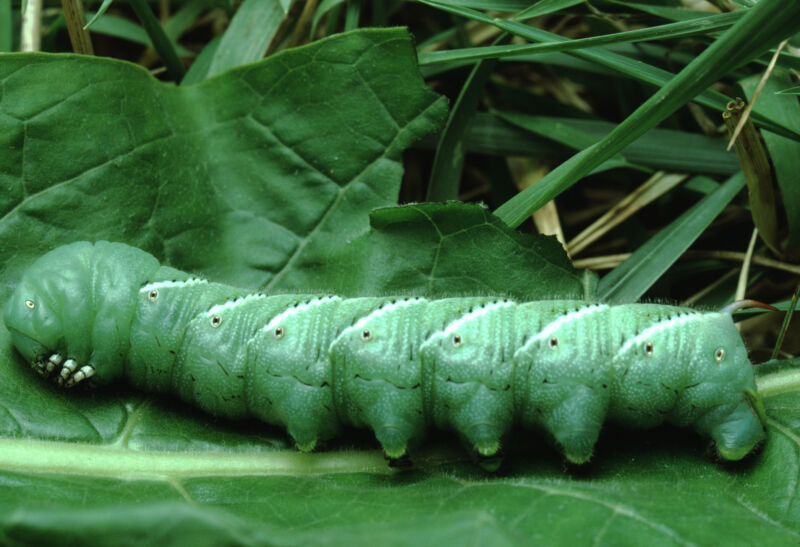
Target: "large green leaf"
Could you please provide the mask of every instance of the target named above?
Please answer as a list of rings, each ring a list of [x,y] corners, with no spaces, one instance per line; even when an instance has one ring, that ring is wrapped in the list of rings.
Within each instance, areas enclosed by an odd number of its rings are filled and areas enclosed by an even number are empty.
[[[74,240],[102,238],[132,242],[174,265],[249,287],[309,287],[303,275],[288,275],[311,267],[322,277],[327,259],[368,228],[365,210],[396,203],[402,171],[400,154],[411,142],[441,125],[446,114],[446,101],[427,89],[419,78],[410,39],[404,30],[386,29],[343,35],[273,56],[270,60],[242,67],[197,85],[179,88],[156,81],[146,71],[128,63],[69,55],[11,54],[0,59],[0,78],[3,82],[0,131],[3,146],[0,155],[0,239],[4,256],[0,274],[7,288],[22,266],[49,248]]]

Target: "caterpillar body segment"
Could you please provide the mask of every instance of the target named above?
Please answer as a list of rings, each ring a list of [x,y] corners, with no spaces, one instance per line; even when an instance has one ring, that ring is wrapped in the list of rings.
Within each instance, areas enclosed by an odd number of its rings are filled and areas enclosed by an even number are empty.
[[[79,383],[101,385],[123,377],[142,390],[174,394],[212,414],[231,418],[254,417],[286,428],[301,450],[311,450],[346,426],[370,428],[390,458],[400,458],[433,427],[454,430],[483,457],[495,455],[505,434],[513,427],[548,430],[572,463],[588,461],[605,420],[645,429],[666,422],[692,429],[714,440],[722,459],[740,460],[764,439],[763,412],[744,345],[728,313],[711,313],[655,304],[608,305],[571,301],[516,302],[496,297],[423,298],[417,297],[345,297],[307,294],[262,295],[203,280],[161,265],[147,253],[120,243],[79,243],[63,246],[43,256],[28,269],[7,305],[4,318],[16,347],[38,372],[68,387]]]
[[[247,295],[246,291],[192,277],[171,268],[161,267],[152,279],[145,282],[138,290],[137,302],[130,332],[130,347],[125,368],[125,377],[136,387],[146,391],[164,393],[172,390],[175,363],[187,332],[187,327],[193,319],[210,308],[216,303],[230,300]]]

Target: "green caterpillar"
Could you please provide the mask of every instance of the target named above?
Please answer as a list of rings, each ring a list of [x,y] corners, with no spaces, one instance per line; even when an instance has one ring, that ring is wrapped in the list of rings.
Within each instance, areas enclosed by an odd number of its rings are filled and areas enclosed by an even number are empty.
[[[343,426],[370,427],[390,458],[399,458],[432,427],[454,430],[483,456],[496,454],[502,437],[513,426],[544,429],[551,433],[571,462],[587,462],[606,418],[632,427],[649,428],[664,422],[689,427],[713,439],[722,459],[741,460],[765,437],[765,418],[746,351],[729,313],[703,313],[689,309],[655,304],[609,305],[570,301],[515,302],[500,298],[343,297],[288,294],[266,296],[206,281],[160,264],[154,256],[125,244],[77,242],[53,250],[36,261],[24,275],[5,309],[4,319],[15,346],[39,373],[67,387],[82,383],[102,385],[123,377],[142,390],[174,393],[210,413],[230,418],[256,417],[268,423],[285,426],[302,451],[312,450],[318,442],[335,436]]]

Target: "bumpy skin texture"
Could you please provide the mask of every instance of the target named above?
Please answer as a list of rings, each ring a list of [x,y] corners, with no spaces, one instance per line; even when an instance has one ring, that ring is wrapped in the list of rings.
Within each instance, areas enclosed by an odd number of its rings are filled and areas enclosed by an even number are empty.
[[[24,275],[5,310],[4,319],[16,347],[41,375],[54,377],[61,385],[104,384],[123,377],[144,391],[171,392],[213,414],[233,418],[251,416],[286,427],[301,450],[312,450],[318,441],[334,437],[343,426],[370,427],[389,456],[397,459],[431,427],[455,430],[482,455],[495,455],[503,435],[513,426],[548,430],[573,463],[587,462],[606,418],[633,427],[649,428],[664,422],[690,427],[714,440],[722,459],[741,460],[764,438],[764,414],[744,346],[729,315],[654,304],[612,306],[574,301],[514,302],[503,298],[469,297],[443,299],[256,294],[203,280],[161,265],[149,254],[123,244],[79,242],[59,248],[38,259]]]

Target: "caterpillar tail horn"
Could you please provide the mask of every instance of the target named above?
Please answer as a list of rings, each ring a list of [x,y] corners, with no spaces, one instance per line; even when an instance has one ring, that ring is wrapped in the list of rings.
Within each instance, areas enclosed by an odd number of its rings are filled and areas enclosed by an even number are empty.
[[[719,313],[727,313],[732,314],[737,311],[743,309],[756,307],[778,312],[778,308],[762,302],[750,299],[745,299],[743,300],[738,300],[731,303],[721,309]]]

